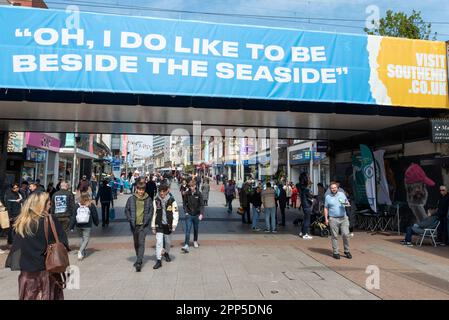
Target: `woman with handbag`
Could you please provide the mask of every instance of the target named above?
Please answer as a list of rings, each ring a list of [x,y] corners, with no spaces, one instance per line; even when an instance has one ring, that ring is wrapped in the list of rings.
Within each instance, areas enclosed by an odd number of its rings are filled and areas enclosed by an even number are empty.
[[[68,241],[65,233],[60,223],[48,213],[51,205],[48,193],[32,193],[24,203],[20,214],[17,218],[14,227],[16,233],[14,237],[13,245],[7,259],[5,267],[9,267],[14,271],[21,271],[19,277],[19,300],[64,300],[63,289],[64,286],[62,273],[68,265]]]

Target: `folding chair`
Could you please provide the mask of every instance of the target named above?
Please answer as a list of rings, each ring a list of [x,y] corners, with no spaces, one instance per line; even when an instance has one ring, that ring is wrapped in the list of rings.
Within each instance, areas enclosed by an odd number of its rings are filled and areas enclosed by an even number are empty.
[[[420,240],[419,237],[416,243],[417,246],[420,241],[419,246],[422,246],[423,241],[426,237],[431,239],[433,243],[434,248],[435,247],[437,246],[436,243],[435,239],[437,235],[437,230],[440,224],[440,222],[438,222],[435,228],[428,228],[424,229],[424,233],[422,235]]]
[[[384,213],[382,218],[383,220],[383,224],[381,227],[381,229],[383,232],[390,228],[389,230],[393,231],[394,229],[393,224],[397,215],[397,210],[396,206],[391,205],[389,206],[388,206]]]
[[[371,217],[370,232],[374,232],[376,233],[380,230],[382,229],[382,225],[383,219],[382,213],[374,213],[370,215],[372,216]]]

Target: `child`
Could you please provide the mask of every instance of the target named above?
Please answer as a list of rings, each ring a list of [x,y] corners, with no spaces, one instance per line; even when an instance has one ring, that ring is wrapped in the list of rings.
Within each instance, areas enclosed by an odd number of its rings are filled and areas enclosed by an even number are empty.
[[[96,208],[91,199],[89,193],[83,192],[80,196],[80,201],[76,205],[70,220],[70,229],[72,232],[76,224],[81,240],[80,244],[80,248],[78,252],[78,260],[82,260],[87,255],[85,250],[89,241],[92,227],[92,223],[98,226],[99,222],[98,214]]]
[[[169,191],[169,185],[163,182],[159,187],[159,191],[153,202],[154,212],[152,220],[152,228],[153,234],[156,234],[156,251],[157,261],[153,268],[154,269],[159,269],[162,265],[162,251],[164,248],[164,257],[167,262],[171,261],[169,254],[171,243],[171,235],[176,229],[179,218],[178,206],[174,198]]]

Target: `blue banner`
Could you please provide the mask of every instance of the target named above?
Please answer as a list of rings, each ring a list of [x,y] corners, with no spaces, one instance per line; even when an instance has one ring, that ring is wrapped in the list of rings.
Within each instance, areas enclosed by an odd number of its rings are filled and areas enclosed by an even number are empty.
[[[423,92],[418,86],[415,92],[404,86],[404,94],[397,92],[396,69],[388,69],[389,78],[385,80],[389,54],[380,56],[381,38],[357,35],[315,32],[287,29],[150,18],[26,8],[2,6],[0,10],[2,29],[0,36],[0,88],[12,88],[176,95],[310,101],[347,102],[370,104],[400,104],[413,105],[413,97]],[[439,76],[445,66],[441,58],[433,80],[438,81],[430,93],[421,94],[428,100],[422,102],[427,107],[446,107],[446,92],[442,92],[446,79]],[[376,62],[378,55],[384,63],[381,67]],[[410,95],[410,100],[397,100],[394,94],[400,99]],[[423,64],[427,56],[420,56],[419,62]],[[391,86],[395,91],[388,91]]]

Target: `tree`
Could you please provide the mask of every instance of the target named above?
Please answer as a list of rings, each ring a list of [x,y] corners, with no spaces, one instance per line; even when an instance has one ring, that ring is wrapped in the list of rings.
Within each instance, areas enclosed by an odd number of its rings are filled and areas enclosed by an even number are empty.
[[[376,26],[372,29],[364,28],[365,32],[370,35],[375,35],[406,38],[429,40],[431,33],[431,23],[427,23],[422,19],[420,11],[413,10],[411,15],[408,15],[402,12],[393,12],[392,10],[388,10],[385,17],[380,19],[378,23],[371,21]],[[436,40],[436,31],[433,35],[432,40]]]

